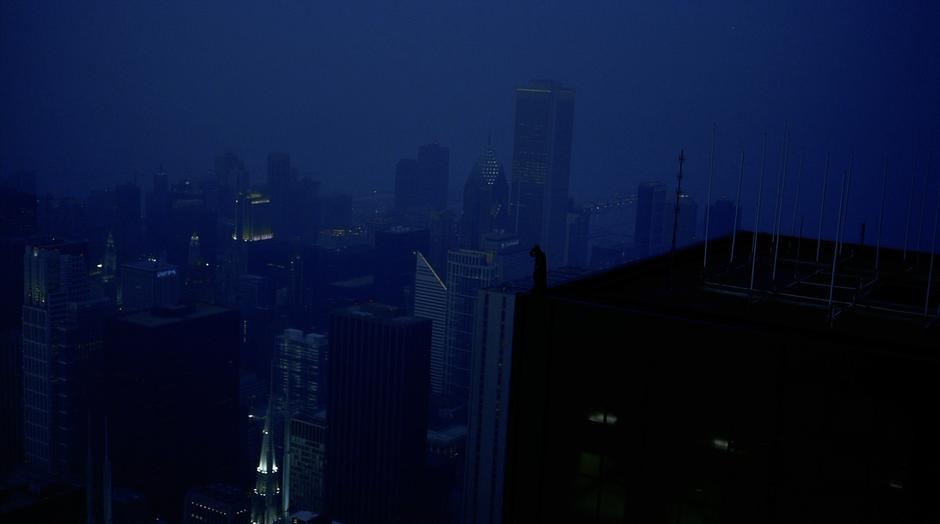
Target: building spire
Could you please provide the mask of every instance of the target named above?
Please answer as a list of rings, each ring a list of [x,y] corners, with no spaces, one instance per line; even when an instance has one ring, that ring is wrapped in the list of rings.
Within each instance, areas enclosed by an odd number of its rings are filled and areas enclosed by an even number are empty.
[[[277,480],[278,467],[276,463],[276,458],[273,435],[271,434],[273,418],[273,405],[274,399],[272,382],[262,435],[262,443],[260,456],[253,499],[252,524],[274,524],[279,521],[279,510],[277,498],[280,494],[280,490]]]

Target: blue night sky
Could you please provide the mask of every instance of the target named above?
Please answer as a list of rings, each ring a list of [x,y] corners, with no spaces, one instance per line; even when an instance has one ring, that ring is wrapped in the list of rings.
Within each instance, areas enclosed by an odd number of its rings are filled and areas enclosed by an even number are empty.
[[[490,133],[501,160],[509,165],[512,149],[513,87],[534,78],[551,78],[575,87],[577,94],[571,188],[577,201],[634,191],[637,183],[654,178],[672,183],[679,148],[686,149],[688,190],[704,201],[712,124],[718,128],[718,158],[714,196],[733,195],[741,148],[747,156],[745,227],[751,227],[761,133],[769,133],[765,202],[773,202],[781,164],[784,121],[789,121],[792,141],[786,206],[791,206],[800,150],[806,154],[800,212],[814,225],[826,151],[834,156],[829,209],[838,205],[838,177],[855,151],[855,169],[847,228],[853,241],[862,220],[875,232],[884,158],[891,159],[886,229],[891,244],[901,243],[915,147],[919,199],[929,151],[940,167],[940,38],[936,30],[939,9],[933,1],[760,1],[748,2],[634,1],[184,2],[51,2],[7,0],[0,7],[0,171],[38,169],[43,190],[64,193],[106,186],[164,165],[173,179],[201,175],[211,168],[213,156],[229,147],[246,161],[256,182],[264,182],[265,155],[271,150],[288,151],[300,172],[322,179],[326,191],[391,190],[396,160],[414,155],[418,145],[436,140],[452,148],[451,191],[456,202],[463,180]],[[938,185],[931,182],[926,215],[932,220]]]

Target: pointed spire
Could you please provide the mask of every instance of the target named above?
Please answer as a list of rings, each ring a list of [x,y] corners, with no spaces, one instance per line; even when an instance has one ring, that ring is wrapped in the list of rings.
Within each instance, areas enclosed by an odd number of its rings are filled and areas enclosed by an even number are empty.
[[[252,514],[252,522],[256,524],[275,524],[278,520],[279,509],[277,499],[280,494],[280,488],[277,481],[278,468],[276,462],[273,436],[271,435],[274,410],[273,377],[272,378],[262,435],[261,454],[257,471]]]

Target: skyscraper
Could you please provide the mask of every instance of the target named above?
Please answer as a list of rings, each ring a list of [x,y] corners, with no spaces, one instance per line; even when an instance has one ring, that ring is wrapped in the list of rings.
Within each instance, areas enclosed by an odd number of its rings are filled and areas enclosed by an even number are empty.
[[[471,388],[468,414],[469,418],[464,470],[462,514],[459,521],[467,524],[502,523],[503,484],[509,409],[509,400],[513,337],[513,324],[516,294],[531,290],[532,278],[523,278],[480,291],[476,306],[474,342],[471,369]],[[585,271],[569,268],[549,272],[548,281],[551,286],[584,276]]]
[[[290,419],[288,441],[290,452],[287,458],[289,469],[286,473],[289,483],[288,501],[291,512],[306,511],[322,514],[325,508],[326,456],[326,438],[327,430],[325,409],[310,417],[301,416]]]
[[[448,148],[436,142],[419,147],[417,159],[417,173],[422,203],[434,210],[439,210],[447,207],[447,196],[449,173],[449,162],[450,156]]]
[[[144,261],[125,264],[121,267],[121,285],[120,300],[123,311],[129,312],[149,309],[153,307],[164,307],[176,305],[179,301],[181,285],[177,267],[152,259]]]
[[[443,394],[445,340],[447,297],[447,287],[441,278],[424,255],[420,252],[415,252],[415,259],[414,303],[413,312],[415,317],[426,318],[432,321],[430,357],[430,390],[433,395],[439,395]]]
[[[290,155],[286,153],[270,153],[267,158],[267,189],[273,202],[272,218],[271,219],[273,232],[277,235],[282,235],[286,238],[290,238],[294,229],[290,221],[291,211],[294,200],[293,193],[297,182],[292,168]]]
[[[510,220],[523,245],[539,244],[546,253],[549,266],[559,266],[564,262],[569,182],[575,91],[552,81],[534,81],[528,85],[516,88],[515,95],[514,147],[512,165],[512,192],[510,202]]]
[[[463,198],[463,213],[460,224],[461,247],[468,249],[479,249],[483,236],[495,230],[505,229],[508,225],[508,186],[501,163],[497,159],[493,149],[489,144],[475,163],[465,183]]]
[[[133,313],[118,317],[109,322],[105,332],[101,409],[108,413],[114,477],[121,485],[141,490],[160,515],[178,515],[187,489],[198,484],[229,480],[234,474],[238,425],[239,312],[201,303]],[[223,435],[223,438],[201,438],[205,435]]]
[[[464,404],[468,401],[469,393],[471,358],[478,291],[494,284],[498,274],[498,267],[494,262],[495,254],[491,252],[464,250],[451,250],[448,257],[447,292],[447,317],[444,362],[443,393],[460,404]]]
[[[22,352],[25,452],[27,461],[38,470],[51,475],[67,475],[72,468],[70,461],[74,453],[74,427],[68,422],[78,409],[84,415],[81,399],[84,373],[78,368],[94,349],[94,333],[86,333],[88,340],[68,340],[78,321],[78,304],[88,301],[90,295],[84,244],[51,241],[47,243],[26,246],[23,259],[24,277],[22,316]]]
[[[255,484],[252,497],[251,523],[256,524],[277,524],[282,521],[280,477],[274,439],[274,413],[273,409],[274,399],[272,395],[268,402],[262,434],[262,442]]]
[[[449,149],[436,143],[419,146],[417,159],[403,158],[396,164],[395,187],[395,207],[400,211],[438,211],[447,207],[447,195],[449,172]]]
[[[322,386],[325,375],[323,367],[327,345],[327,337],[314,333],[305,333],[296,329],[285,329],[283,333],[277,337],[277,392],[281,398],[285,400],[290,413],[311,416],[325,406],[322,396],[323,390]]]
[[[328,512],[331,519],[351,524],[374,522],[415,522],[423,485],[427,423],[428,366],[431,337],[431,320],[399,316],[396,310],[387,306],[369,305],[336,310],[331,317],[330,344],[331,350],[327,448]]]
[[[272,228],[272,205],[270,197],[258,192],[250,192],[239,195],[236,201],[237,214],[235,231],[232,238],[245,242],[254,242],[274,238],[274,232]]]

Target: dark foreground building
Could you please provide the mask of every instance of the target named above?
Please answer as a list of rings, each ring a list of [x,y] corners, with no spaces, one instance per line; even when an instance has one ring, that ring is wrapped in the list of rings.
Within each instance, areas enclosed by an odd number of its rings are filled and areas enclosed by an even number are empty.
[[[752,287],[751,234],[739,234],[734,262],[729,264],[730,236],[709,245],[711,260],[703,272],[703,245],[622,267],[539,293],[520,294],[516,299],[504,515],[507,522],[937,522],[940,517],[936,496],[940,488],[940,430],[932,414],[940,392],[937,312],[940,296],[934,284],[924,314],[930,256],[876,248],[845,244],[833,270],[834,244],[823,242],[818,263],[816,241],[782,238],[775,275],[771,237],[760,234]]]
[[[107,417],[110,434],[110,453],[114,483],[140,490],[152,504],[160,518],[175,518],[183,507],[184,496],[190,488],[218,481],[227,481],[233,476],[232,465],[236,462],[239,324],[239,312],[204,303],[135,313],[115,318],[109,325],[105,337],[103,392],[101,407]]]

